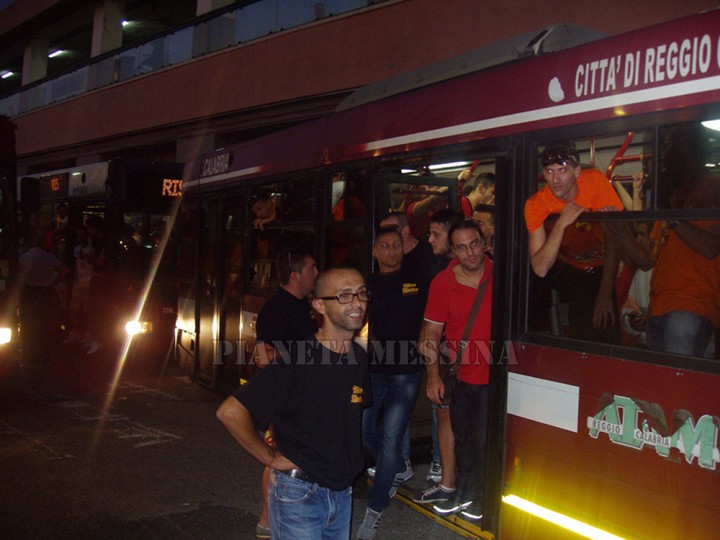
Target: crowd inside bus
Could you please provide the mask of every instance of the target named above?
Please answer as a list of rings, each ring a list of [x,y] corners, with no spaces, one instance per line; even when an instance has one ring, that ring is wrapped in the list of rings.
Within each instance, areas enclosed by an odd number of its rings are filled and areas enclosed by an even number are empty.
[[[713,132],[697,123],[663,127],[656,157],[649,151],[651,141],[631,132],[621,146],[617,138],[549,141],[537,149],[538,190],[523,203],[532,278],[530,329],[568,339],[718,360],[715,342],[720,320],[720,222],[714,219],[646,219],[641,213],[649,207],[688,210],[720,207],[720,182],[713,156],[718,152]],[[487,374],[473,374],[473,369],[490,362],[490,294],[484,305],[484,331],[462,337],[463,321],[467,322],[479,280],[463,291],[469,276],[492,276],[492,258],[503,255],[495,250],[495,176],[489,163],[474,162],[446,176],[450,185],[421,184],[437,177],[425,166],[412,172],[414,183],[390,183],[387,212],[374,222],[371,271],[359,261],[360,249],[350,249],[345,236],[328,237],[327,267],[353,267],[364,271],[368,324],[362,333],[366,340],[374,403],[363,415],[363,442],[371,455],[367,474],[374,479],[365,516],[357,538],[373,538],[396,490],[416,473],[410,459],[410,418],[421,394],[432,402],[432,452],[423,471],[430,487],[413,492],[412,500],[442,515],[456,514],[469,521],[481,519],[486,448],[487,394],[476,390],[488,384]],[[292,215],[309,202],[310,192],[256,191],[247,202],[252,215],[251,249],[260,263],[251,267],[250,280],[259,288],[274,288],[273,268],[283,289],[292,275],[312,281],[308,268],[316,266],[307,237],[283,230],[275,219]],[[363,200],[343,172],[333,176],[332,221],[364,216]],[[469,342],[470,356],[463,357],[453,398],[436,365],[451,362],[459,343]],[[259,345],[273,332],[264,329],[263,308],[256,324]],[[583,159],[611,156],[606,171]],[[270,525],[264,508],[257,531],[265,531]],[[456,204],[451,204],[449,194],[456,190],[461,195]],[[313,287],[307,286],[295,298],[304,298]],[[286,343],[277,349],[290,351]],[[441,298],[448,303],[443,312]]]

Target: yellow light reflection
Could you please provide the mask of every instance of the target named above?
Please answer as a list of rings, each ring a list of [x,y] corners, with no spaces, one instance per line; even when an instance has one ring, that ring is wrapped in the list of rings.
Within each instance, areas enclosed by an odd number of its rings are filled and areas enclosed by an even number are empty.
[[[134,320],[139,321],[153,282],[169,240],[170,235],[173,229],[176,218],[179,212],[181,200],[178,197],[174,202],[166,223],[161,240],[153,257],[147,277],[135,308]],[[98,442],[104,428],[105,417],[107,416],[114,400],[121,374],[132,342],[133,336],[129,334],[125,339],[122,349],[118,356],[111,386],[103,407],[102,414],[95,432],[95,443]]]
[[[623,540],[622,537],[612,534],[570,517],[541,506],[515,495],[508,495],[502,497],[503,502],[516,508],[587,538],[599,540]]]
[[[12,332],[11,328],[7,327],[3,327],[1,328],[0,329],[0,344],[7,344],[11,342],[12,340]]]

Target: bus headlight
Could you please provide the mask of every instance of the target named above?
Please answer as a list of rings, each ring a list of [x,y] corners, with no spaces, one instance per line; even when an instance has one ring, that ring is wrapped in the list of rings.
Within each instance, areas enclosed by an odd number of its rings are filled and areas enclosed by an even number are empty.
[[[126,333],[130,336],[133,336],[139,334],[147,334],[152,332],[152,323],[147,321],[130,321],[126,323],[125,328]]]
[[[12,332],[11,328],[7,327],[0,327],[0,345],[9,344],[12,340]]]

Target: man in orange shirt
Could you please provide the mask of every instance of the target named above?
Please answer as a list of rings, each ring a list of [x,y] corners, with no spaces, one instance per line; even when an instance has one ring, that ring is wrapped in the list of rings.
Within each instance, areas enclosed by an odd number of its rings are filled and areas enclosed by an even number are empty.
[[[578,218],[585,212],[623,210],[623,205],[608,179],[599,170],[582,170],[579,164],[579,153],[572,142],[559,142],[548,144],[540,156],[546,185],[526,201],[525,208],[526,225],[529,232],[529,247],[533,271],[540,277],[548,277],[553,287],[559,291],[563,300],[569,303],[570,337],[615,342],[619,337],[614,302],[614,278],[618,262],[615,243],[607,240],[603,227],[597,222],[579,222]],[[560,214],[556,221],[546,220],[552,214]],[[589,305],[595,306],[592,311],[588,310]]]
[[[720,220],[688,219],[678,212],[679,220],[657,222],[651,235],[655,243],[652,247],[633,242],[626,233],[618,235],[622,247],[635,264],[644,270],[653,269],[650,287],[648,320],[645,334],[647,346],[653,350],[698,357],[716,358],[716,334],[720,326]],[[707,168],[708,140],[711,136],[700,124],[681,124],[667,132],[660,154],[658,185],[667,188],[674,186],[668,205],[674,209],[682,209],[684,214],[691,209],[720,208],[720,176]]]

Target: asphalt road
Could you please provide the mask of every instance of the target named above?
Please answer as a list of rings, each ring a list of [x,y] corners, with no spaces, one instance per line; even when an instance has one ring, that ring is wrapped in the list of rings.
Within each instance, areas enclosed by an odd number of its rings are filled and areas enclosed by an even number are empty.
[[[89,357],[78,349],[66,350],[52,366],[42,371],[38,379],[15,388],[0,388],[0,529],[4,538],[25,539],[231,539],[252,539],[258,518],[261,467],[238,447],[213,414],[223,397],[191,382],[175,369],[158,366],[127,365],[118,373],[115,361],[107,351]],[[385,514],[377,538],[405,538],[452,539],[460,537],[395,500]],[[366,481],[360,477],[355,486],[353,532],[357,529],[365,510]]]

